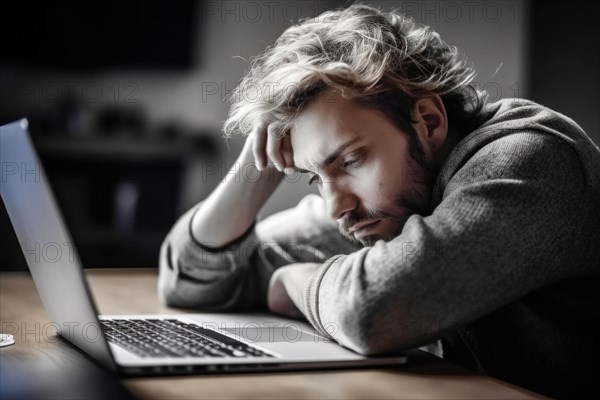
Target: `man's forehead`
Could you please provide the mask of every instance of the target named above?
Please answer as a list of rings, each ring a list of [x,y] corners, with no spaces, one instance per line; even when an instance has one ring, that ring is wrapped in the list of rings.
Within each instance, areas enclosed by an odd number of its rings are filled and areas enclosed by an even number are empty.
[[[309,160],[317,160],[308,165],[304,165],[294,149],[294,163],[297,170],[303,173],[308,173],[330,165],[338,158],[349,148],[355,144],[363,141],[364,137],[357,134],[347,136],[345,140],[337,140],[328,146],[313,146],[315,154],[306,154],[303,156]]]
[[[327,161],[336,150],[347,142],[359,136],[360,122],[356,120],[356,109],[350,100],[339,97],[332,99],[328,97],[320,96],[313,102],[309,104],[293,123],[289,131],[294,155],[294,162],[302,169],[314,169]]]
[[[294,158],[294,165],[301,173],[310,172],[318,169],[318,162],[324,160],[326,156],[326,154],[321,143],[317,143],[304,139],[306,140],[299,140],[292,146]]]

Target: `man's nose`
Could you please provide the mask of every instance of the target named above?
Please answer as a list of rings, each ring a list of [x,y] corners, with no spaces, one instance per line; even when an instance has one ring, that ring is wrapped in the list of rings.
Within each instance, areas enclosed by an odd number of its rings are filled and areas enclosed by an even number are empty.
[[[357,197],[349,190],[340,185],[338,182],[332,180],[328,181],[326,177],[322,185],[322,194],[326,201],[327,212],[331,218],[338,220],[342,218],[346,213],[355,209],[357,205]]]

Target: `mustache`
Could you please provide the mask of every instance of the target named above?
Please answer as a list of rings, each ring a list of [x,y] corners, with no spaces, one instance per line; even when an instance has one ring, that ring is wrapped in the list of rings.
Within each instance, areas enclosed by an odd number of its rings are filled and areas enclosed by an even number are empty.
[[[378,207],[376,207],[365,211],[359,210],[355,210],[348,213],[343,219],[338,221],[339,229],[343,232],[349,233],[350,229],[355,225],[361,222],[380,220],[387,219],[405,222],[405,216],[399,217],[389,213]],[[397,198],[395,202],[396,206],[411,214],[415,213],[423,215],[428,215],[428,211],[427,207],[423,207],[413,193],[409,192]]]
[[[380,219],[388,218],[393,217],[379,208],[374,209],[365,211],[360,211],[356,210],[352,212],[347,214],[342,220],[338,221],[340,229],[346,232],[349,232],[350,228],[358,223],[365,221],[372,221]]]

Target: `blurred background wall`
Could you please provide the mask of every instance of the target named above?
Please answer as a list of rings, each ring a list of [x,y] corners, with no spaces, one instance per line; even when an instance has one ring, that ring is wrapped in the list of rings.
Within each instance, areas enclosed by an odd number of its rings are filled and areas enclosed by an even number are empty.
[[[209,194],[234,162],[243,144],[243,136],[224,141],[220,130],[229,110],[228,96],[248,68],[248,60],[271,43],[293,22],[351,2],[319,0],[274,1],[139,1],[90,3],[26,1],[1,6],[0,124],[22,117],[30,118],[32,135],[86,267],[156,266],[160,242],[178,215]],[[564,113],[576,120],[596,142],[600,144],[598,36],[592,33],[596,16],[583,3],[509,0],[486,1],[384,1],[363,1],[387,11],[395,8],[436,29],[446,41],[458,47],[479,72],[475,83],[489,92],[491,99],[527,97]],[[261,218],[295,205],[302,196],[311,192],[305,179],[287,179],[261,210]],[[0,266],[4,269],[24,269],[25,263],[3,207],[0,211]]]

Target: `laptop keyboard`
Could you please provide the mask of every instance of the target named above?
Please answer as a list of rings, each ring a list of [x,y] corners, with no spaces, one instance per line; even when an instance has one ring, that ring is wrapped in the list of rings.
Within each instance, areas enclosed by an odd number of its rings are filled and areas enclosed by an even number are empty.
[[[114,319],[100,321],[108,341],[124,348],[141,357],[262,357],[274,357],[257,348],[213,330],[204,328],[195,324],[184,323],[178,320],[150,319],[130,319],[124,320]]]

